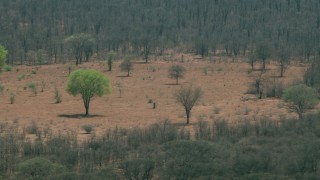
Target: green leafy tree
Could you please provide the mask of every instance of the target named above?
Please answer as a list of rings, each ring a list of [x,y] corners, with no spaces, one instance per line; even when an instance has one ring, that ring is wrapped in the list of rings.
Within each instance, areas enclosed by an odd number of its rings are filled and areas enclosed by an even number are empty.
[[[180,65],[176,64],[177,65],[172,65],[169,69],[169,77],[173,79],[176,79],[176,84],[178,84],[178,82],[179,78],[183,78],[184,76],[185,71],[186,71],[184,67]]]
[[[76,65],[81,64],[84,57],[88,62],[88,60],[93,53],[93,49],[95,44],[95,40],[90,34],[80,33],[81,34],[76,34],[72,35],[65,39],[65,43],[68,45],[76,59]]]
[[[110,52],[108,56],[108,67],[109,71],[112,71],[112,66],[114,59],[115,53],[111,52]]]
[[[297,85],[290,87],[289,88],[285,90],[283,97],[284,100],[290,103],[290,104],[289,108],[298,114],[299,118],[302,119],[304,113],[307,109],[312,108],[318,103],[318,96],[316,90],[303,84],[299,84],[301,85]]]
[[[175,92],[174,96],[177,102],[183,106],[184,106],[187,118],[187,124],[189,124],[190,114],[192,109],[194,105],[198,103],[198,102],[201,98],[203,93],[202,92],[200,88],[184,87],[185,88],[180,88],[179,90]]]
[[[125,59],[120,65],[120,67],[122,71],[126,71],[127,73],[128,78],[130,75],[130,73],[133,69],[133,64],[129,58],[125,58]]]
[[[4,46],[0,45],[0,71],[1,73],[1,69],[5,66],[5,62],[7,58],[8,51],[7,50]]]
[[[67,86],[67,90],[71,95],[75,96],[79,93],[82,97],[86,112],[85,115],[88,115],[89,113],[90,102],[93,97],[97,96],[101,97],[105,94],[107,94],[111,93],[111,87],[109,81],[109,80],[106,76],[99,72],[95,70],[77,70],[73,72],[70,75]]]

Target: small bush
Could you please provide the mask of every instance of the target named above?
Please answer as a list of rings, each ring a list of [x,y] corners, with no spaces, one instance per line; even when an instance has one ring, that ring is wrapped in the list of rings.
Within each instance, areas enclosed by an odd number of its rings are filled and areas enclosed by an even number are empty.
[[[11,71],[12,71],[12,66],[8,65],[7,64],[4,68],[4,70],[8,72]]]
[[[213,108],[214,115],[215,114],[219,114],[220,112],[220,108],[216,106]]]
[[[4,84],[3,86],[0,82],[0,94],[3,94],[4,88],[5,90]]]
[[[56,87],[54,93],[55,103],[57,103],[57,104],[62,102],[62,96],[60,92]]]
[[[31,72],[33,74],[37,74],[37,71],[33,69]]]
[[[153,72],[156,72],[159,68],[156,66],[150,66],[148,69]]]
[[[10,94],[10,98],[9,101],[10,99],[10,104],[14,104],[15,102],[15,94],[11,92]]]
[[[208,75],[208,68],[206,67],[204,67],[203,70],[204,75]]]
[[[85,134],[90,134],[93,130],[93,125],[87,124],[82,126],[83,130],[87,133]]]
[[[44,90],[46,86],[46,83],[43,79],[41,82],[41,92],[44,92]]]
[[[17,78],[19,82],[20,81],[25,78],[25,75],[23,74],[21,76],[20,74]]]
[[[216,70],[219,71],[223,71],[225,69],[222,67],[220,67]]]
[[[36,97],[37,93],[37,86],[34,82],[30,82],[32,83],[27,84],[27,87],[33,92]]]
[[[272,97],[281,98],[284,90],[284,86],[282,82],[274,82],[272,85],[267,87],[266,92],[266,96],[268,97]]]
[[[25,130],[28,134],[37,134],[38,130],[38,128],[37,124],[33,121],[34,122],[30,122],[32,123],[26,127]]]

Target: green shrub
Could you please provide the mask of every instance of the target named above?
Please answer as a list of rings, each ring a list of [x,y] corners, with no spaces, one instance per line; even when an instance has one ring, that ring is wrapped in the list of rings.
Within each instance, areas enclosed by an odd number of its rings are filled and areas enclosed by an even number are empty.
[[[299,84],[301,85],[297,85],[287,88],[284,93],[283,98],[286,101],[290,103],[289,108],[298,114],[300,119],[303,117],[304,112],[308,109],[313,108],[318,102],[318,96],[316,90],[303,84]]]
[[[32,83],[27,84],[27,87],[33,92],[36,97],[37,93],[37,86],[34,82],[30,82]]]
[[[34,68],[31,72],[33,74],[37,74],[37,72]]]
[[[4,70],[8,72],[11,71],[12,71],[12,66],[8,65],[7,64],[4,68]]]

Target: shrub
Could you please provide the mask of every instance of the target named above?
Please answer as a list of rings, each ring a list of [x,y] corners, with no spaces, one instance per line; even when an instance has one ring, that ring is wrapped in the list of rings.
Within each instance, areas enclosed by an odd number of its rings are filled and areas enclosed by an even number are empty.
[[[281,98],[284,90],[284,86],[282,82],[273,82],[271,85],[267,86],[266,91],[266,96],[268,97],[272,97]]]
[[[10,94],[10,98],[9,101],[10,99],[10,104],[14,104],[15,102],[15,95],[12,91]]]
[[[4,68],[4,70],[8,72],[11,71],[12,71],[12,66],[8,65],[7,64]]]
[[[86,134],[90,134],[93,130],[93,125],[87,124],[85,125],[83,125],[82,128],[86,133]]]
[[[208,68],[206,67],[204,67],[202,71],[203,71],[204,75],[207,75],[208,73]]]
[[[57,103],[57,104],[62,102],[62,96],[60,92],[56,87],[54,93],[55,103]]]
[[[3,92],[5,88],[5,86],[0,83],[0,94],[3,94]]]
[[[152,174],[155,164],[152,160],[146,159],[137,159],[133,160],[128,160],[124,162],[120,165],[120,168],[124,170],[124,172],[125,176],[129,179],[152,179]]]
[[[19,82],[20,81],[25,78],[25,75],[23,74],[21,76],[20,74],[17,78]]]
[[[37,86],[34,82],[30,82],[32,83],[27,84],[27,87],[33,92],[36,97],[37,93]]]
[[[130,59],[126,57],[122,63],[120,64],[120,68],[122,71],[126,71],[127,73],[128,78],[130,75],[130,73],[133,69],[133,64]]]
[[[41,82],[41,92],[44,92],[44,90],[46,86],[46,83],[43,79]]]
[[[37,124],[33,121],[32,120],[31,124],[26,127],[25,130],[28,134],[37,134],[39,128],[38,128]]]
[[[63,166],[52,162],[46,159],[38,157],[35,158],[31,159],[30,159],[23,162],[18,165],[19,174],[18,176],[23,179],[47,179],[53,175],[55,175],[66,171],[65,167],[63,167]]]
[[[33,69],[31,72],[33,74],[37,74],[37,71]]]

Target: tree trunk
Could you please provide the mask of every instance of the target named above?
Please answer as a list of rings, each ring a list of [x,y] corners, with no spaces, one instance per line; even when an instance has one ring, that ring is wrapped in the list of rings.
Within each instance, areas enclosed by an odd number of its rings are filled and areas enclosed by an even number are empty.
[[[176,81],[176,85],[178,85],[178,80],[179,78],[177,76]]]
[[[262,62],[262,70],[265,70],[266,68],[266,60],[263,59]]]
[[[189,124],[190,114],[190,110],[188,110],[186,109],[187,123],[188,124]]]
[[[83,100],[85,108],[86,113],[85,114],[86,116],[89,115],[89,110],[90,102],[90,98],[86,99],[87,98],[83,98]]]

